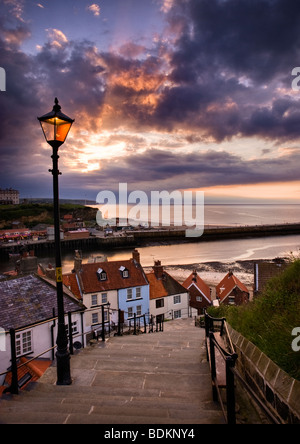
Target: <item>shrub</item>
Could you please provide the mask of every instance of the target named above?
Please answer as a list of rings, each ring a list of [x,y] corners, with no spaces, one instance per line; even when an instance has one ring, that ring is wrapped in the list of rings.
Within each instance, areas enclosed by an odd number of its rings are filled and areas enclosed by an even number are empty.
[[[209,308],[209,314],[216,317],[225,317],[230,325],[253,343],[274,361],[279,366],[293,377],[300,380],[300,352],[293,351],[291,345],[293,339],[292,330],[296,327],[300,327],[300,260],[295,260],[288,268],[279,275],[270,280],[262,294],[247,305],[239,306],[221,306],[217,308]]]

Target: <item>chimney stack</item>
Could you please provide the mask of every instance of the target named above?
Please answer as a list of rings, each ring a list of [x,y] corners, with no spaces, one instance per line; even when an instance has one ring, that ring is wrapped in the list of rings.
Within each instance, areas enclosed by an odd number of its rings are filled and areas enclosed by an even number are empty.
[[[197,272],[195,268],[193,271],[193,276],[192,280],[193,282],[197,282]]]
[[[80,272],[82,264],[82,256],[80,251],[79,250],[75,250],[74,266],[74,270],[72,270],[76,273]]]
[[[161,261],[158,260],[154,262],[154,264],[153,268],[155,275],[157,279],[161,279],[162,278],[164,273],[163,270],[163,266],[161,265]]]
[[[134,261],[135,260],[139,265],[140,263],[140,252],[139,254],[138,250],[135,249],[132,253],[132,257]]]

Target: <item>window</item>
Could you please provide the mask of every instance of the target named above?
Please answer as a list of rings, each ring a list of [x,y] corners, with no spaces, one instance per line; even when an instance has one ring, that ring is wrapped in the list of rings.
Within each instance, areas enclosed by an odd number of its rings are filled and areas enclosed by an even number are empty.
[[[97,306],[98,304],[98,296],[96,293],[95,295],[91,295],[91,306]]]
[[[129,273],[128,269],[127,269],[123,266],[122,265],[119,269],[119,270],[121,273],[123,278],[127,278],[129,277]]]
[[[78,333],[78,328],[77,321],[71,323],[72,331],[72,335],[74,335]],[[69,326],[68,324],[65,326],[66,330],[67,336],[69,335]]]
[[[97,324],[98,322],[98,313],[92,313],[92,324]]]
[[[128,307],[128,318],[134,317],[133,316],[133,307]]]
[[[107,275],[105,271],[103,269],[99,268],[97,271],[97,274],[98,280],[103,281],[107,280]]]
[[[33,352],[32,339],[32,332],[31,330],[29,331],[23,332],[16,334],[16,352],[17,356],[19,356]]]
[[[181,302],[181,295],[178,295],[174,296],[173,300],[174,302],[174,304],[180,304]]]
[[[107,297],[107,293],[102,293],[101,298],[102,296],[102,304],[106,304],[108,300]]]
[[[229,296],[229,304],[231,305],[235,305],[235,296]]]
[[[141,289],[142,288],[138,287],[136,289],[136,298],[141,298]]]
[[[160,299],[156,300],[156,308],[160,308],[164,307],[164,299]]]
[[[137,306],[136,309],[136,314],[137,316],[141,316],[142,314],[142,306]]]
[[[182,318],[181,317],[181,310],[175,310],[174,313],[174,319]]]
[[[202,302],[202,297],[200,296],[196,296],[196,301],[198,302]]]
[[[133,293],[131,288],[129,289],[127,289],[127,300],[131,300],[133,297]]]

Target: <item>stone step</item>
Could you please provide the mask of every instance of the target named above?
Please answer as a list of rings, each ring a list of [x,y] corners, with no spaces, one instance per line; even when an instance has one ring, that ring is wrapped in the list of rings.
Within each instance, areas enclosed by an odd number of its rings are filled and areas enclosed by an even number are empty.
[[[8,402],[4,407],[6,412],[2,413],[2,407],[0,407],[0,421],[6,423],[14,423],[25,420],[31,423],[37,420],[36,415],[49,414],[52,422],[53,418],[53,413],[62,415],[58,422],[63,424],[67,415],[91,415],[90,419],[94,422],[94,416],[101,417],[105,419],[104,423],[109,422],[120,423],[120,418],[126,418],[128,423],[144,423],[145,419],[149,422],[154,424],[186,422],[198,424],[203,422],[203,418],[216,415],[220,421],[220,411],[216,408],[211,408],[212,404],[203,405],[203,408],[196,408],[195,406],[175,404],[169,403],[161,405],[151,405],[151,408],[144,402],[139,401],[137,404],[133,401],[124,405],[124,401],[119,405],[115,402],[111,405],[101,405],[97,404],[72,402],[68,399],[59,403],[45,399],[45,401],[27,402]]]
[[[133,336],[114,337],[104,342],[99,342],[82,350],[71,357],[71,374],[73,381],[71,386],[56,386],[56,366],[50,366],[39,381],[30,385],[27,390],[16,396],[7,396],[0,401],[0,423],[12,423],[105,424],[205,424],[224,423],[220,407],[212,401],[211,383],[208,364],[205,357],[204,338],[204,331],[194,327],[191,319],[167,323],[164,333]]]

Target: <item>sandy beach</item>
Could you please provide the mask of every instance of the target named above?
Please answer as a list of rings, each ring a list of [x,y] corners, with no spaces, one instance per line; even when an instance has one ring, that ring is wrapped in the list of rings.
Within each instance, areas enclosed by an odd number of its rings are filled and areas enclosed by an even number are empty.
[[[196,269],[200,277],[210,286],[215,287],[231,269],[235,276],[251,290],[253,289],[254,277],[254,264],[260,261],[254,260],[256,261],[245,261],[223,262],[208,262],[185,265],[164,265],[164,269],[171,275],[181,283],[189,276],[194,269]],[[150,272],[153,267],[144,267],[145,272]],[[263,259],[259,260],[263,262]]]

